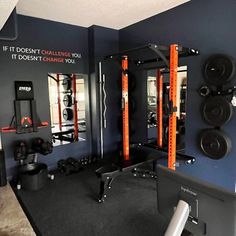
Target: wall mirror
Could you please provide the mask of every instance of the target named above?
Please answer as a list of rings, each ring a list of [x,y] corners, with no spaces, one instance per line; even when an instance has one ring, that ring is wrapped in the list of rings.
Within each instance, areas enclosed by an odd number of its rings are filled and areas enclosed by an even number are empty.
[[[53,73],[49,73],[48,76],[49,101],[50,105],[51,129],[53,142],[55,146],[80,141],[86,141],[86,110],[85,81],[86,75],[80,74],[69,74]]]
[[[187,66],[182,66],[178,68],[177,87],[177,133],[176,131],[177,138],[177,148],[180,152],[180,150],[184,150],[185,146],[185,129],[186,111],[187,89]],[[152,141],[156,143],[157,135],[158,137],[157,130],[158,125],[157,120],[157,106],[158,102],[157,75],[157,70],[148,70],[147,75],[147,120],[148,138],[152,143]],[[163,91],[162,95],[163,101],[163,117],[162,119],[163,123],[163,141],[164,147],[168,145],[168,110],[169,102],[168,104],[169,98],[169,72],[162,71],[163,79]]]

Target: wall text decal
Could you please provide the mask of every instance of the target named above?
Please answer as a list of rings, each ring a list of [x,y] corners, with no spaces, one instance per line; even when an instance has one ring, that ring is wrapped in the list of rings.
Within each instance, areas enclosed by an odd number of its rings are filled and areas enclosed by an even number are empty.
[[[45,49],[31,48],[15,46],[9,46],[5,45],[3,46],[2,47],[2,51],[6,53],[9,53],[10,57],[12,60],[25,61],[38,62],[55,63],[59,63],[76,64],[79,59],[81,59],[81,53],[64,51],[49,50]]]

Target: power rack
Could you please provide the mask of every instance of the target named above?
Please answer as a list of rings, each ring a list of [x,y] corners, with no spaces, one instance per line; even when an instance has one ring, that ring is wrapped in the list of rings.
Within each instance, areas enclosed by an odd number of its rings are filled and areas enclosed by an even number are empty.
[[[163,149],[162,131],[162,117],[163,113],[162,108],[162,103],[163,81],[162,70],[164,69],[170,73],[169,110],[168,160],[168,168],[175,170],[176,166],[176,156],[180,160],[191,164],[195,162],[195,158],[184,154],[176,153],[176,116],[177,108],[176,103],[177,83],[178,61],[180,57],[196,56],[199,55],[199,51],[195,49],[183,47],[177,44],[172,44],[169,46],[163,46],[151,43],[145,45],[138,47],[122,51],[116,54],[106,56],[104,60],[113,60],[118,63],[122,70],[122,100],[123,146],[123,160],[117,165],[113,164],[109,166],[103,166],[96,171],[97,176],[101,179],[100,185],[99,202],[103,202],[105,199],[107,194],[107,190],[111,188],[111,184],[115,178],[123,172],[131,171],[138,166],[148,162],[152,162],[164,157],[162,155],[155,158],[144,157],[140,158],[131,157],[130,154],[129,131],[129,114],[128,89],[129,63],[132,63],[140,69],[157,68],[157,93],[158,99],[157,113],[158,133],[157,146],[147,145],[148,144],[138,145],[139,149],[155,148],[159,151],[166,153],[167,150]],[[148,58],[139,58],[133,54],[138,52],[145,52],[142,54],[146,56],[150,53],[155,55],[150,60],[150,54]]]

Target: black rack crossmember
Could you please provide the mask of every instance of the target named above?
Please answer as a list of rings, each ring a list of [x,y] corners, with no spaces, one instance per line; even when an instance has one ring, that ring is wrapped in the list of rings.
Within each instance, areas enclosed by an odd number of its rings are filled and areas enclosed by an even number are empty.
[[[164,62],[167,68],[169,68],[169,64],[170,54],[169,56],[170,47],[166,46],[164,46],[152,43],[148,43],[148,44],[130,49],[121,51],[117,53],[109,55],[104,58],[104,60],[115,59],[121,59],[125,54],[126,56],[138,51],[148,49],[153,52],[158,56],[156,57],[151,59],[143,60],[139,59],[135,59],[131,57],[135,64],[138,66],[149,63]],[[179,57],[183,57],[194,56],[199,55],[199,50],[191,48],[181,47],[183,46],[178,46]]]

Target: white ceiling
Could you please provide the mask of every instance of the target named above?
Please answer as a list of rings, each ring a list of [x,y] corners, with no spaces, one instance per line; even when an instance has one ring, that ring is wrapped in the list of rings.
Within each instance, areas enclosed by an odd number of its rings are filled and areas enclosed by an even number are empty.
[[[119,29],[127,26],[152,16],[172,8],[189,1],[190,0],[19,0],[17,7],[17,11],[19,14],[55,21],[76,25],[87,27],[94,25],[98,25],[110,28]]]
[[[4,25],[12,12],[16,5],[18,1],[19,0],[0,0],[0,31]]]

